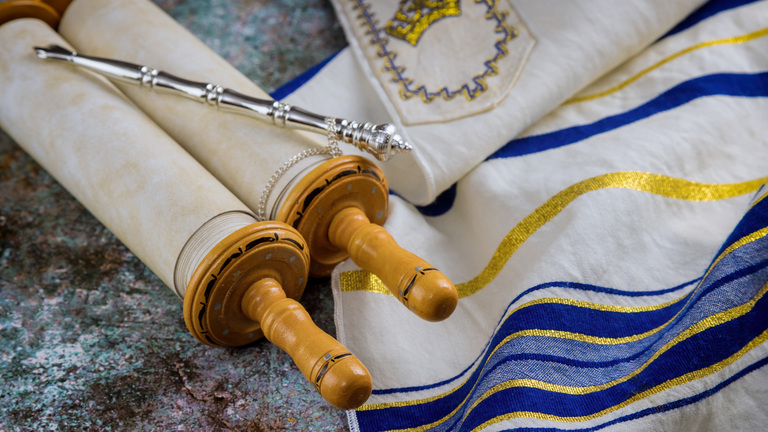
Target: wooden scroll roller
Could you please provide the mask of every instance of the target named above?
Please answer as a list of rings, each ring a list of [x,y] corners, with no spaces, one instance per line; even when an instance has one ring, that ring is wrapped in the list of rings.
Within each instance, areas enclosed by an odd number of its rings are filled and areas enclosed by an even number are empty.
[[[0,120],[0,125],[31,155],[183,299],[185,321],[193,336],[213,346],[242,346],[264,336],[292,356],[300,370],[328,402],[344,410],[360,406],[371,393],[371,378],[365,367],[335,339],[317,328],[303,307],[296,301],[305,289],[310,259],[305,239],[293,228],[281,222],[258,222],[247,207],[105,79],[66,68],[54,68],[36,58],[33,46],[53,42],[66,47],[67,43],[41,20],[24,18],[0,25]]]
[[[131,83],[117,82],[118,87],[167,132],[263,219],[282,221],[296,228],[308,241],[311,258],[310,275],[327,277],[336,264],[349,256],[361,267],[377,275],[398,299],[419,317],[431,321],[439,321],[448,317],[457,306],[457,290],[447,277],[428,263],[401,248],[381,225],[386,221],[389,189],[383,173],[373,161],[359,156],[337,156],[327,149],[325,137],[278,127],[246,116],[223,112],[209,105],[217,105],[218,98],[201,98],[200,103],[163,94],[170,86],[156,85],[148,78],[154,92]],[[136,62],[155,68],[165,78],[170,73],[188,80],[209,80],[217,85],[209,88],[234,89],[259,101],[271,101],[270,97],[148,0],[74,0],[62,20],[59,31],[85,55]],[[205,82],[192,82],[189,87],[206,88]]]
[[[36,18],[46,23],[51,27],[56,29],[64,12],[71,2],[71,0],[9,0],[11,1],[0,2],[0,24],[21,18]]]
[[[335,339],[316,326],[305,309],[294,299],[300,296],[306,281],[309,265],[309,256],[303,237],[291,227],[279,222],[259,222],[240,229],[217,244],[205,257],[195,270],[184,298],[184,314],[186,325],[195,337],[208,344],[216,346],[239,346],[248,344],[263,336],[289,354],[305,377],[330,404],[342,409],[353,409],[363,404],[371,394],[372,386],[370,374],[360,361]]]
[[[381,226],[386,218],[389,190],[384,173],[372,162],[359,156],[342,156],[324,162],[304,176],[288,194],[279,210],[277,219],[297,228],[308,241],[313,258],[312,273],[325,276],[339,262],[348,256],[362,268],[378,276],[393,294],[407,307],[418,316],[429,321],[440,321],[449,317],[457,305],[458,297],[456,288],[444,274],[422,259],[398,246],[390,234]]]

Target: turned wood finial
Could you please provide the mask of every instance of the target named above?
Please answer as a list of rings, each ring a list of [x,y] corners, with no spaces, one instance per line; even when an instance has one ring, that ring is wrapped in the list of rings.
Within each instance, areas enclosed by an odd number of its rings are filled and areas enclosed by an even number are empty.
[[[450,316],[457,305],[458,297],[456,288],[446,276],[424,260],[401,248],[383,227],[371,223],[362,211],[356,207],[349,207],[341,211],[333,218],[329,228],[329,238],[332,244],[347,251],[354,262],[364,269],[376,274],[394,295],[407,307],[418,316],[428,321],[441,321]]]
[[[266,338],[289,354],[307,379],[312,383],[324,398],[334,406],[346,410],[358,407],[369,397],[372,389],[371,377],[363,364],[335,339],[317,327],[303,307],[295,300],[286,298],[281,286],[275,279],[265,278],[254,283],[247,291],[242,303],[243,313],[254,321],[259,323]]]
[[[9,0],[0,3],[0,24],[22,18],[36,18],[42,20],[53,28],[57,29],[61,17],[72,0]]]
[[[372,386],[370,374],[362,363],[334,338],[317,327],[301,304],[296,301],[302,294],[308,274],[309,257],[305,241],[298,232],[284,224],[277,222],[260,222],[242,228],[221,241],[200,263],[193,275],[184,298],[184,310],[185,322],[193,335],[207,344],[217,346],[238,346],[250,343],[263,336],[289,354],[304,375],[328,402],[341,409],[354,409],[366,401],[371,392]]]
[[[341,409],[354,409],[363,404],[371,394],[372,384],[370,374],[363,364],[334,338],[317,327],[305,309],[296,301],[302,294],[308,277],[309,257],[305,240],[296,230],[280,222],[261,222],[249,225],[233,233],[217,244],[203,259],[197,267],[188,284],[184,296],[184,319],[189,330],[200,341],[213,346],[241,346],[254,342],[263,336],[288,353],[305,376],[328,402]],[[71,0],[10,0],[0,3],[0,25],[16,19],[27,18],[40,19],[55,29]]]
[[[329,160],[306,175],[290,192],[278,214],[278,219],[292,225],[306,238],[310,248],[312,259],[309,272],[316,276],[327,276],[336,264],[349,256],[357,265],[379,277],[396,298],[418,316],[429,321],[442,321],[452,314],[458,302],[458,294],[456,288],[446,276],[427,262],[413,254],[401,248],[382,226],[386,218],[389,189],[383,172],[372,162],[358,156],[343,156]]]

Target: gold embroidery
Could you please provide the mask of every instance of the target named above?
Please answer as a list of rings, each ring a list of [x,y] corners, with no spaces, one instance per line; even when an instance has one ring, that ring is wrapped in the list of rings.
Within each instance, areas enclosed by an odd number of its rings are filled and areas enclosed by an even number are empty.
[[[408,42],[415,47],[419,39],[432,23],[443,18],[451,16],[457,16],[461,14],[460,6],[458,0],[403,0],[394,16],[386,25],[386,33],[392,36]]]
[[[653,70],[684,55],[702,48],[720,45],[739,44],[747,42],[768,35],[768,28],[764,28],[760,30],[735,37],[714,40],[703,42],[677,52],[648,67],[621,83],[604,91],[589,95],[569,99],[564,104],[576,103],[600,98],[621,90],[625,88]]]
[[[482,289],[495,278],[517,249],[535,232],[558,214],[569,204],[580,196],[588,192],[611,188],[622,188],[646,192],[670,198],[692,201],[712,201],[736,197],[756,190],[764,183],[768,182],[767,177],[741,183],[725,184],[705,184],[654,174],[638,172],[619,172],[605,174],[581,181],[561,191],[527,216],[504,237],[488,264],[475,279],[456,285],[460,297],[467,297]],[[376,292],[391,295],[378,277],[362,270],[340,273],[340,285],[343,292],[362,291]]]
[[[437,98],[449,101],[460,95],[464,96],[470,102],[485,92],[489,87],[487,79],[498,74],[498,62],[509,54],[507,44],[517,36],[517,30],[506,22],[509,15],[508,11],[498,9],[498,0],[473,0],[477,4],[483,4],[487,9],[485,19],[495,22],[494,32],[500,35],[500,39],[494,41],[493,46],[495,53],[493,57],[485,60],[483,64],[483,71],[472,77],[458,88],[450,89],[444,86],[435,90],[428,90],[425,85],[414,83],[413,79],[405,75],[406,67],[398,64],[396,60],[398,55],[396,51],[389,48],[389,40],[377,25],[377,20],[369,5],[363,0],[355,0],[355,7],[359,12],[357,16],[361,21],[361,26],[369,29],[365,32],[371,35],[370,43],[377,48],[376,55],[383,63],[380,71],[390,74],[392,82],[397,84],[399,88],[398,94],[404,101],[414,97],[419,97],[425,103],[430,103]]]

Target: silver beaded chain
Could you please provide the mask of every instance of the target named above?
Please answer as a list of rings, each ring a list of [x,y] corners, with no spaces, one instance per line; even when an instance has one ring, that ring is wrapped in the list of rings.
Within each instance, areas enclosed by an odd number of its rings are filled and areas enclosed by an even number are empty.
[[[325,120],[328,125],[327,134],[328,144],[326,147],[327,152],[331,155],[332,158],[338,157],[343,154],[339,147],[338,136],[337,123],[335,118],[328,117]]]
[[[328,145],[323,148],[314,148],[305,150],[286,161],[275,171],[265,186],[259,200],[256,212],[256,216],[259,221],[263,221],[268,220],[266,207],[268,199],[272,192],[277,181],[293,166],[300,161],[308,157],[323,154],[328,154],[333,158],[340,156],[343,154],[339,147],[337,137],[337,128],[336,119],[330,117],[325,119],[328,125],[327,132]]]

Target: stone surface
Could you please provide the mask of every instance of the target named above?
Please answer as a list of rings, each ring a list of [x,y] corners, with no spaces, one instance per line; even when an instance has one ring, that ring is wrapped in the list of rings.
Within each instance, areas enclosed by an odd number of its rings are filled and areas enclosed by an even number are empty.
[[[181,301],[102,225],[4,133],[0,132],[0,357],[0,431],[67,430],[264,431],[301,430],[332,431],[348,429],[345,413],[325,403],[284,353],[265,340],[242,349],[217,349],[200,344],[189,334],[183,322]],[[344,47],[345,41],[328,2],[236,0],[201,1],[157,0],[159,5],[268,92]],[[328,279],[311,281],[302,302],[320,327],[334,335],[332,298]]]

